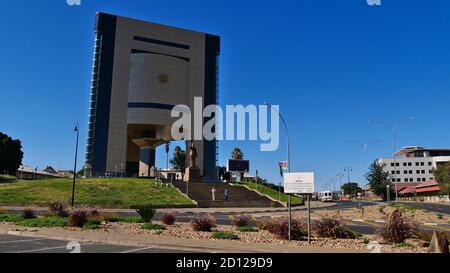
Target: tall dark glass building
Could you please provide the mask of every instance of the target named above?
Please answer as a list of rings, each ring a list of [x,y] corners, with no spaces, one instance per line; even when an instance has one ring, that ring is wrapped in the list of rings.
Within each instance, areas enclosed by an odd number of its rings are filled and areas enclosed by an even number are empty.
[[[95,44],[90,104],[89,127],[86,152],[86,166],[91,176],[102,176],[108,173],[123,172],[130,176],[146,176],[155,162],[155,148],[171,140],[171,127],[176,118],[171,118],[171,111],[174,105],[183,104],[192,107],[195,97],[202,97],[204,106],[218,104],[218,59],[220,52],[220,37],[212,35],[101,13],[97,13],[95,27]],[[204,178],[217,178],[216,168],[217,162],[217,141],[194,141],[198,153],[197,164]]]

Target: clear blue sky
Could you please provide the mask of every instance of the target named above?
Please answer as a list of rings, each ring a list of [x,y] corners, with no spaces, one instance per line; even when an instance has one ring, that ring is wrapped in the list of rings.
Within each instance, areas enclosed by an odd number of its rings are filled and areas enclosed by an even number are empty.
[[[437,147],[450,147],[450,129],[448,121],[450,114],[450,0],[423,1],[397,0],[382,0],[382,7],[369,7],[365,0],[241,1],[187,1],[153,0],[129,1],[83,0],[80,7],[69,7],[64,0],[29,1],[4,0],[0,12],[0,90],[1,94],[0,119],[0,130],[23,141],[25,164],[42,167],[49,165],[61,168],[72,168],[75,137],[72,129],[78,120],[82,127],[79,166],[83,165],[84,157],[93,46],[93,28],[95,12],[100,11],[220,35],[222,39],[222,53],[220,63],[220,104],[261,104],[266,101],[279,105],[291,130],[294,171],[316,171],[318,188],[346,166],[353,166],[352,179],[364,185],[362,153],[357,145],[347,143],[350,138],[361,140],[381,139],[382,142],[368,148],[367,161],[390,155],[390,135],[386,128],[369,124],[367,119],[375,118],[393,123],[410,116],[417,116],[417,122],[400,127],[397,146],[414,145]],[[233,147],[238,145],[251,161],[252,173],[258,168],[261,175],[276,183],[280,180],[276,161],[287,158],[283,134],[279,151],[263,154],[259,152],[259,142],[221,142],[220,147],[220,163],[224,165]],[[158,149],[158,165],[164,167],[164,152]]]

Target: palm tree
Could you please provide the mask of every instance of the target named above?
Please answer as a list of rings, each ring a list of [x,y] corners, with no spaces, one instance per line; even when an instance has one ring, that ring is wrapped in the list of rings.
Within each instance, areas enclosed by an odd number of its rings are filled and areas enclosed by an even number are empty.
[[[240,148],[236,148],[238,147],[234,148],[231,154],[231,157],[232,159],[241,160],[244,158],[244,155]]]

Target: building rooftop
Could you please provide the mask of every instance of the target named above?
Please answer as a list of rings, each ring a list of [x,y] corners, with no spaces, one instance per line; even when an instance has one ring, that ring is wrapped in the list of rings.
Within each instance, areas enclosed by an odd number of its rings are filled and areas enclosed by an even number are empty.
[[[444,155],[446,154],[450,154],[450,148],[427,148],[419,146],[407,146],[409,147],[404,147],[395,153],[395,155],[400,156],[409,156],[413,154],[425,153],[432,154],[440,154]]]

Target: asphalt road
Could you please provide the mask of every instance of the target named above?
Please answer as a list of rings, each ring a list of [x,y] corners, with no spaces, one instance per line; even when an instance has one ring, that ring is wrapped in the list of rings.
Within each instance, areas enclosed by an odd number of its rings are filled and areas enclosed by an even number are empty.
[[[79,253],[193,253],[191,252],[159,248],[150,248],[102,244],[94,243],[88,243],[84,242],[80,243],[78,248],[76,243],[74,247],[68,244],[71,242],[42,238],[35,238],[16,236],[4,235],[0,235],[0,253],[70,253],[75,250],[79,249]]]
[[[449,205],[433,203],[425,203],[407,202],[403,202],[406,204],[412,205],[422,209],[426,209],[426,210],[438,213],[450,214],[450,203]]]

